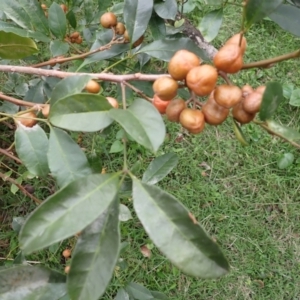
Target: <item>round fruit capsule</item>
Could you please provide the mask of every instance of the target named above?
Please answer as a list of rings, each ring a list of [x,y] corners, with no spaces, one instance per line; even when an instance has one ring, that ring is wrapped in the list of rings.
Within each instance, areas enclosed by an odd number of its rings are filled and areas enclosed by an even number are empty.
[[[171,101],[170,102],[166,109],[166,115],[169,121],[174,122],[179,122],[179,118],[182,111],[186,108],[186,104],[184,100],[182,99],[175,99]]]
[[[133,43],[133,48],[137,47],[143,42],[144,38],[143,34],[140,38]]]
[[[124,40],[127,44],[130,40],[129,34],[127,30],[126,29],[123,35],[124,39]]]
[[[37,117],[35,113],[31,111],[26,113],[25,113],[14,118],[15,120],[16,121],[27,127],[33,127],[37,122],[37,120],[35,118]]]
[[[168,67],[168,71],[171,76],[176,80],[182,80],[186,78],[187,74],[191,69],[200,65],[201,61],[199,57],[193,53],[187,50],[178,50],[173,56],[169,62]]]
[[[247,44],[246,38],[245,38],[243,34],[242,39],[241,38],[241,34],[239,33],[234,35],[226,41],[225,45],[232,44],[234,44],[240,46],[241,53],[244,54],[246,50]]]
[[[80,33],[78,32],[74,32],[70,35],[70,39],[71,38],[77,39],[80,35]]]
[[[70,271],[70,266],[69,265],[65,267],[64,271],[67,275]]]
[[[232,107],[242,100],[242,91],[239,87],[231,85],[227,85],[225,84],[223,85],[217,86],[217,87],[214,92],[214,98],[217,103],[222,106],[228,109]]]
[[[96,81],[92,80],[90,80],[85,87],[85,90],[90,93],[95,93],[95,94],[100,92],[101,88],[101,87]]]
[[[45,104],[43,108],[42,109],[42,113],[45,118],[47,118],[49,116],[50,110],[50,105],[49,104]]]
[[[60,6],[64,12],[65,13],[67,13],[68,9],[68,8],[65,4],[61,4]]]
[[[125,26],[122,22],[118,22],[115,28],[115,30],[116,34],[121,35],[123,35],[125,31]]]
[[[201,96],[209,95],[214,89],[217,81],[218,75],[217,70],[213,67],[209,65],[202,65],[193,68],[189,71],[186,77],[186,83],[187,85],[196,95]]]
[[[254,92],[254,89],[249,85],[247,84],[243,86],[242,89],[242,93],[243,97],[245,97],[250,94]]]
[[[243,105],[243,109],[247,112],[251,114],[253,114],[257,113],[260,109],[261,104],[262,100],[262,94],[258,92],[254,92],[246,96],[242,103]]]
[[[166,113],[166,109],[169,104],[172,101],[169,101],[161,100],[158,95],[155,94],[153,98],[153,102],[152,103],[161,114],[165,114]]]
[[[165,76],[163,77],[161,77],[155,80],[153,84],[153,90],[156,95],[162,100],[164,100],[168,101],[174,98],[177,94],[178,87],[178,83],[173,79],[169,77]]]
[[[181,113],[180,116],[179,121],[181,125],[185,128],[191,133],[195,134],[199,133],[204,130],[205,125],[205,121],[204,114],[199,110],[194,110],[189,108],[185,108]]]
[[[69,249],[65,249],[62,253],[63,257],[68,258],[71,256],[71,250]]]
[[[119,108],[119,104],[117,100],[115,98],[111,97],[106,97],[106,98],[112,107],[117,108]]]
[[[213,97],[209,97],[208,101],[203,105],[202,110],[203,113],[205,118],[205,122],[211,125],[219,125],[223,123],[226,119],[227,118],[229,113],[229,109],[223,107],[216,103],[215,99]]]
[[[115,14],[111,12],[106,12],[101,16],[100,21],[101,25],[105,28],[110,28],[117,25],[117,18]]]
[[[81,36],[80,36],[75,39],[75,43],[80,44],[82,44],[83,40]]]
[[[239,123],[244,124],[250,123],[254,118],[255,116],[255,114],[251,114],[247,112],[243,109],[242,102],[239,103],[233,107],[232,112],[232,116],[233,114],[234,119],[236,119]]]

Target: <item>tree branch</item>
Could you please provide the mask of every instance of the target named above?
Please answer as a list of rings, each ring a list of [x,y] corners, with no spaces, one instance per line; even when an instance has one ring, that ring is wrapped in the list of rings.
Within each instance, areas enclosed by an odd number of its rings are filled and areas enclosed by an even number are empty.
[[[7,150],[0,148],[0,153],[1,153],[10,158],[16,161],[17,163],[22,164],[22,161],[18,158],[16,157],[12,154],[7,151]]]
[[[25,101],[18,99],[5,95],[1,92],[0,93],[0,99],[2,99],[9,102],[13,103],[20,106],[26,106],[33,107],[37,105],[37,103],[33,103],[31,102]],[[44,104],[40,104],[38,105],[42,107],[46,105]]]

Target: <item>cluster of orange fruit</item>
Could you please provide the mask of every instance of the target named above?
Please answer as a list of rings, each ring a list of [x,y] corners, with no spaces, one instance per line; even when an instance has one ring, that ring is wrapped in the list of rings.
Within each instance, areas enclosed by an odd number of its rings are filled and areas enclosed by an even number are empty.
[[[114,13],[110,12],[107,12],[103,14],[100,19],[100,24],[105,28],[113,28],[116,34],[118,35],[122,35],[124,39],[125,44],[126,43],[130,42],[130,39],[129,34],[125,27],[125,26],[122,22],[118,22],[117,17]],[[138,40],[133,43],[133,47],[137,47],[138,46],[143,42],[144,38],[143,34]]]
[[[75,31],[77,32],[73,32],[72,34],[66,36],[65,39],[67,41],[73,43],[81,44],[83,41],[83,40],[79,32]]]
[[[161,114],[165,114],[170,121],[174,122],[178,122],[191,133],[195,134],[201,132],[204,128],[206,123],[213,125],[218,125],[224,122],[232,108],[232,114],[235,119],[242,124],[248,123],[254,119],[256,113],[259,111],[265,87],[261,86],[254,91],[251,86],[246,85],[242,88],[232,85],[224,84],[217,86],[218,75],[218,71],[222,71],[226,73],[236,73],[240,71],[243,65],[243,57],[247,45],[245,37],[237,34],[230,38],[214,57],[214,66],[202,64],[200,58],[192,52],[185,50],[180,50],[176,52],[169,62],[168,67],[168,71],[171,77],[165,76],[159,78],[154,82],[153,87],[154,95],[153,100],[153,104]],[[183,82],[189,89],[193,95],[200,96],[209,96],[206,102],[201,109],[189,108],[183,99],[175,99],[179,86],[178,81]]]

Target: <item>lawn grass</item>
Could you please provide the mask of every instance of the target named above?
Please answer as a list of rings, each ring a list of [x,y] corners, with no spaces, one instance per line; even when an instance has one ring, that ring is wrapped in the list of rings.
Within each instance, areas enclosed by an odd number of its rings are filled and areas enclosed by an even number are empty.
[[[288,144],[267,134],[254,124],[242,127],[251,145],[244,148],[235,138],[232,127],[232,122],[229,118],[222,126],[214,127],[208,126],[202,134],[196,136],[185,134],[177,124],[167,123],[167,142],[161,147],[159,154],[174,152],[179,156],[179,163],[176,169],[158,185],[181,200],[222,248],[231,265],[231,270],[228,275],[216,280],[193,279],[184,275],[169,263],[154,246],[151,258],[144,258],[140,251],[141,246],[147,244],[152,245],[151,241],[144,232],[139,221],[133,213],[133,219],[121,225],[122,241],[127,244],[121,254],[122,261],[120,261],[109,289],[102,299],[113,299],[117,289],[132,281],[140,283],[149,289],[163,292],[171,299],[181,300],[278,299],[299,299],[300,295],[300,218],[299,209],[300,202],[299,151]],[[266,20],[254,25],[247,35],[248,45],[245,61],[255,61],[289,52],[299,48],[300,41],[283,31],[273,23]],[[0,258],[14,259],[18,252],[17,234],[10,227],[13,216],[24,216],[35,208],[35,204],[29,199],[19,193],[12,195],[8,184],[1,182],[0,203],[2,210],[0,216]],[[232,77],[233,82],[239,85],[247,83],[255,87],[270,81],[299,85],[299,60],[290,60],[265,70],[249,70]],[[107,135],[93,137],[94,147],[103,160],[102,164],[108,171],[114,171],[122,166],[122,154],[108,154],[111,145],[115,139],[118,128],[114,128]],[[63,249],[74,244],[75,239],[71,239],[60,245],[56,245],[45,251],[41,251],[29,256],[28,260],[36,261],[63,272],[66,261],[60,256]],[[225,9],[225,22],[218,37],[213,43],[218,47],[231,35],[239,30],[237,7],[230,7]],[[300,119],[299,110],[289,106],[287,101],[280,106],[275,119],[296,128],[300,129]],[[154,156],[141,147],[133,145],[129,153],[129,160],[133,165],[138,159],[140,163],[138,170],[140,176]],[[44,200],[50,193],[54,182],[33,179],[27,182],[36,188],[35,196]],[[276,165],[281,153],[292,152],[296,159],[294,164],[287,169],[281,170]],[[91,135],[84,135],[82,146],[91,150]],[[124,195],[121,202],[132,208],[131,197]],[[14,168],[21,174],[25,170],[12,163],[9,167]],[[8,260],[2,260],[2,264],[13,263]]]

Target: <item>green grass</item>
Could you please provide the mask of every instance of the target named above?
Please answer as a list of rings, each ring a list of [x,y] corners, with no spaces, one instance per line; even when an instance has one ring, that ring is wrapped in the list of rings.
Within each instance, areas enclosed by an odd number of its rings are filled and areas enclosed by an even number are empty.
[[[172,299],[180,300],[279,299],[299,299],[300,291],[300,217],[299,212],[300,206],[299,151],[283,141],[269,135],[253,124],[242,127],[251,143],[249,147],[242,147],[234,136],[231,120],[227,120],[224,125],[217,127],[208,126],[202,134],[195,136],[189,135],[182,131],[179,125],[167,123],[168,137],[159,154],[175,151],[179,157],[178,167],[158,185],[181,200],[222,248],[231,265],[231,271],[227,276],[214,280],[204,280],[187,277],[170,264],[154,246],[151,258],[144,258],[140,251],[141,246],[147,244],[152,245],[135,214],[134,219],[122,224],[122,241],[128,243],[121,254],[122,260],[119,264],[109,289],[103,299],[113,299],[116,290],[131,281],[141,283],[149,289],[164,292]],[[270,21],[263,21],[255,25],[247,35],[248,45],[245,62],[255,61],[289,52],[299,48],[299,40],[286,33]],[[11,228],[12,218],[30,213],[36,206],[31,200],[18,192],[16,195],[10,194],[10,184],[0,182],[0,225],[0,258],[14,259],[19,251],[18,246],[17,235]],[[290,60],[279,64],[270,69],[244,71],[231,78],[237,85],[248,83],[256,87],[271,81],[299,84],[299,60]],[[102,159],[102,166],[107,168],[107,172],[117,170],[122,164],[122,155],[108,153],[118,128],[114,128],[105,135],[92,137],[95,150]],[[66,262],[60,254],[65,247],[74,245],[75,239],[70,239],[62,244],[29,256],[28,260],[36,261],[63,272]],[[238,31],[239,26],[236,8],[231,7],[225,9],[225,22],[214,44],[219,47],[229,36]],[[293,127],[300,129],[300,119],[299,110],[289,106],[287,101],[280,106],[275,118]],[[142,175],[153,156],[141,147],[131,142],[129,153],[129,161],[133,164],[139,159],[138,173]],[[53,182],[33,179],[27,182],[35,187],[35,195],[44,200],[53,191]],[[296,159],[293,165],[284,170],[278,170],[277,161],[281,153],[292,152]],[[92,141],[91,135],[85,134],[81,145],[90,153]],[[21,174],[26,170],[11,162],[5,161],[7,168],[12,168]],[[131,196],[123,196],[121,201],[132,209]],[[13,262],[10,260],[1,260],[0,265]]]

